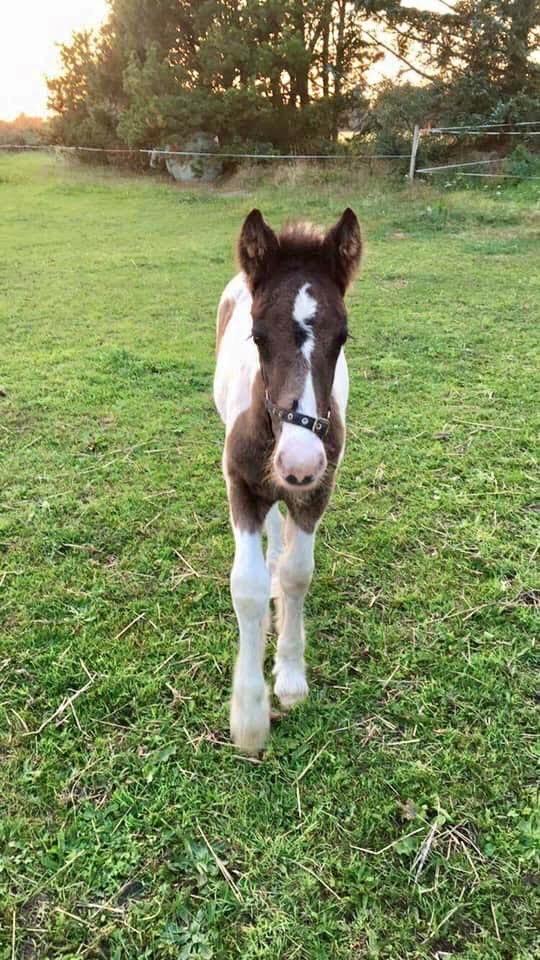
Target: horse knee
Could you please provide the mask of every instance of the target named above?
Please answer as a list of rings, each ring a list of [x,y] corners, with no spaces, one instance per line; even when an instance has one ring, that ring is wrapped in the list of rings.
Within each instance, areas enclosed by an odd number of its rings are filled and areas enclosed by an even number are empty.
[[[267,611],[270,595],[270,578],[265,566],[258,570],[250,571],[234,565],[231,573],[230,584],[232,600],[237,614],[250,619],[263,619]]]
[[[281,586],[284,591],[288,593],[305,593],[308,589],[313,575],[314,567],[314,561],[312,556],[303,556],[299,558],[284,558],[279,568]]]

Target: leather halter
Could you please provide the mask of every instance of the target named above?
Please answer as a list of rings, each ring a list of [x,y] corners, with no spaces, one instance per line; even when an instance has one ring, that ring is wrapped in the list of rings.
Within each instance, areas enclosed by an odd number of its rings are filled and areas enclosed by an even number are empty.
[[[266,389],[265,394],[265,407],[269,414],[284,423],[300,426],[314,433],[322,439],[325,437],[328,432],[330,424],[330,410],[326,418],[318,417],[312,417],[302,412],[280,407],[273,403]]]

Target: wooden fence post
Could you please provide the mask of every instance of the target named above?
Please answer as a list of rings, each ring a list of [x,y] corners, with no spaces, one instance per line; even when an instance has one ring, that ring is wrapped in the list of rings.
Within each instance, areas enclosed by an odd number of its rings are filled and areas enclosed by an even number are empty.
[[[408,179],[412,182],[414,179],[415,173],[416,157],[419,145],[421,133],[421,128],[417,123],[414,128],[410,160]]]

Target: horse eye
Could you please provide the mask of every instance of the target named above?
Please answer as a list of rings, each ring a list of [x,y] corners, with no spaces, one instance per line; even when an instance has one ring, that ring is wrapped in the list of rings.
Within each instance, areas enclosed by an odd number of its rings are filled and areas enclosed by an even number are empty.
[[[252,333],[252,338],[257,347],[261,347],[265,345],[266,341],[266,337],[261,333],[254,331]]]

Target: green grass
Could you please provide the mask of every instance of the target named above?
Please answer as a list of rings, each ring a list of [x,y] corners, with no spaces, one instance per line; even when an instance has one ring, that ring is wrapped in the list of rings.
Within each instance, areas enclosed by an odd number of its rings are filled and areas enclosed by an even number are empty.
[[[346,184],[316,175],[289,182],[186,190],[161,182],[57,165],[42,156],[0,158],[0,914],[1,960],[70,957],[136,958],[199,957],[286,960],[341,958],[527,960],[533,957],[533,897],[539,876],[535,853],[533,645],[539,596],[535,570],[539,501],[534,451],[537,430],[539,189],[535,186],[467,190],[399,189],[377,180]],[[227,740],[227,703],[237,634],[228,591],[232,546],[220,465],[223,432],[211,400],[215,307],[231,271],[233,242],[246,211],[258,204],[273,223],[302,213],[329,225],[348,202],[358,211],[368,241],[364,272],[350,297],[352,395],[348,448],[335,496],[318,535],[316,576],[307,606],[310,701],[276,725],[263,763],[239,758]]]

